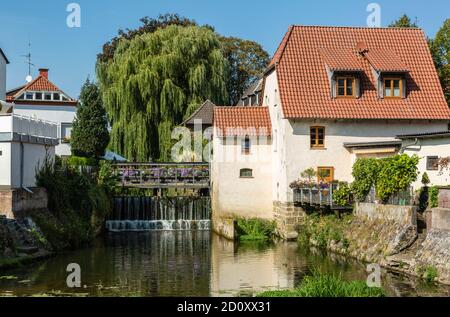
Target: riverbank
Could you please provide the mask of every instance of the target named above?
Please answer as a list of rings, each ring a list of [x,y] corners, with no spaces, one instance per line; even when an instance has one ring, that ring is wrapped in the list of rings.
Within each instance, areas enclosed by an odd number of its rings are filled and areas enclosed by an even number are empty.
[[[417,222],[415,210],[405,207],[391,206],[395,213],[389,214],[389,207],[384,207],[384,211],[369,209],[369,212],[361,212],[361,205],[357,207],[353,214],[340,217],[334,215],[320,216],[313,214],[302,217],[298,225],[299,243],[326,249],[332,252],[354,258],[367,263],[376,263],[385,268],[399,273],[421,278],[429,282],[438,282],[443,284],[450,285],[450,233],[440,230],[431,230],[426,233],[419,234],[417,230]],[[398,208],[405,208],[400,212]],[[404,218],[397,218],[400,214]],[[374,206],[362,206],[371,208]]]

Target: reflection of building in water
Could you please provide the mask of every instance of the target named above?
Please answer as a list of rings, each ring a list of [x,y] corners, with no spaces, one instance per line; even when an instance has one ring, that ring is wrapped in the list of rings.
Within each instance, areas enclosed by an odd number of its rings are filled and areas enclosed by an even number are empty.
[[[240,294],[250,294],[269,289],[293,288],[296,283],[293,267],[302,266],[295,262],[304,260],[296,256],[297,248],[297,243],[279,243],[273,246],[249,244],[237,244],[213,234],[211,244],[211,296],[232,296]]]

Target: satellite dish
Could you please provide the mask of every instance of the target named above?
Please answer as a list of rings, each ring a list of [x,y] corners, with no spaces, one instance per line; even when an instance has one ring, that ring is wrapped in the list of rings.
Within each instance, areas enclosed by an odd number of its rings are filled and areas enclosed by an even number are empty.
[[[26,75],[26,80],[28,83],[32,81],[32,77],[33,76],[29,75],[27,77]]]

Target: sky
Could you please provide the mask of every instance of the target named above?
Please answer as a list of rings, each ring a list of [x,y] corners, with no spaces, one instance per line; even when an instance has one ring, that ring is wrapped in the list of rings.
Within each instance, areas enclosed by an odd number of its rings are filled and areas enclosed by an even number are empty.
[[[290,25],[366,26],[369,13],[366,9],[369,3],[378,3],[381,8],[381,26],[386,26],[405,13],[412,18],[416,18],[419,25],[429,37],[434,37],[446,18],[450,18],[450,1],[446,0],[377,0],[368,1],[360,0],[308,0],[127,0],[1,0],[0,11],[0,46],[10,60],[7,71],[7,88],[11,89],[24,84],[28,71],[25,55],[30,51],[27,43],[31,42],[32,67],[32,77],[36,77],[39,68],[50,68],[49,76],[52,81],[72,97],[78,98],[80,88],[87,77],[95,78],[95,69],[96,55],[101,51],[103,44],[116,35],[118,29],[135,28],[140,25],[139,19],[144,16],[155,17],[163,13],[176,13],[195,20],[200,24],[210,24],[219,33],[226,36],[233,36],[258,41],[271,56]],[[66,22],[67,17],[70,13],[66,11],[68,5],[74,2],[80,5],[81,11],[81,27],[69,28]]]

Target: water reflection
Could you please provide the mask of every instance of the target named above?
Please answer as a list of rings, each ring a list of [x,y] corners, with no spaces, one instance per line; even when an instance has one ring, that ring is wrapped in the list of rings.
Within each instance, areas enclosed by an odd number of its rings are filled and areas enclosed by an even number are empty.
[[[100,296],[226,296],[252,295],[259,291],[269,289],[292,288],[300,282],[303,276],[317,269],[323,272],[338,274],[349,280],[366,278],[365,265],[337,255],[325,254],[318,250],[308,250],[301,248],[295,243],[280,242],[272,245],[257,243],[244,243],[238,244],[224,239],[207,231],[160,231],[154,232],[109,234],[98,240],[89,248],[64,254],[32,266],[0,272],[0,276],[13,276],[17,279],[0,279],[0,295],[61,294],[65,295]],[[428,286],[411,279],[384,272],[382,277],[383,285],[390,296],[407,296],[450,295],[449,288],[445,287]],[[81,276],[83,288],[73,290],[66,287],[66,266],[70,263],[79,263],[82,269]]]

